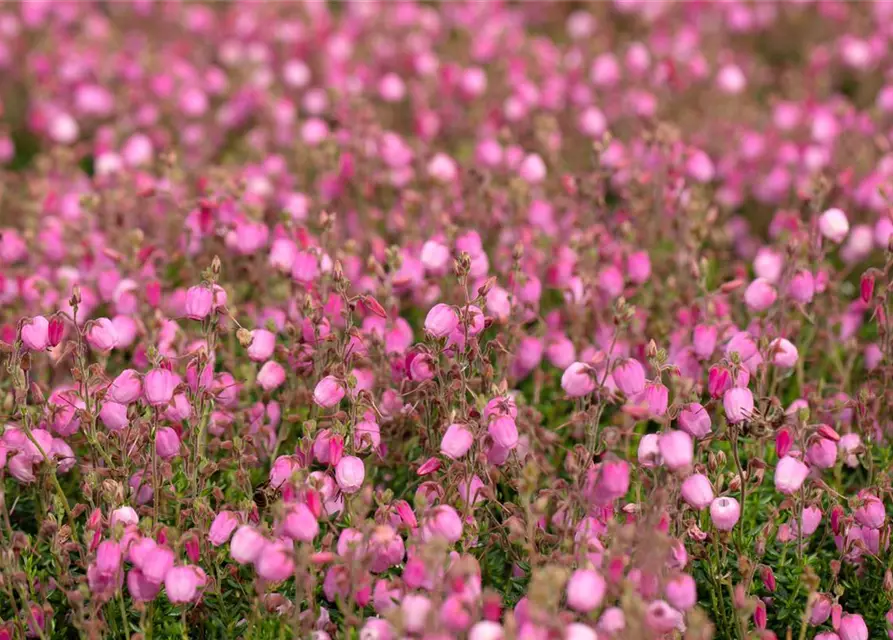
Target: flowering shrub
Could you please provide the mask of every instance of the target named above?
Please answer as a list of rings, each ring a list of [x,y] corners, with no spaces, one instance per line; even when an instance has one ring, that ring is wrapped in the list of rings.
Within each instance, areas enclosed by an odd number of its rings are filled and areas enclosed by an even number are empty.
[[[893,561],[887,517],[893,459],[893,331],[886,313],[893,284],[891,2],[622,2],[585,4],[525,2],[182,3],[25,1],[0,10],[0,638],[298,638],[548,640],[684,638],[865,640],[893,635]]]

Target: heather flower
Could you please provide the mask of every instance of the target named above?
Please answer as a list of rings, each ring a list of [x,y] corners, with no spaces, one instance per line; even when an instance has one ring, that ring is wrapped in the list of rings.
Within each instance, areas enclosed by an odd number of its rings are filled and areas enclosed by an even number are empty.
[[[670,470],[678,470],[687,468],[691,465],[693,458],[693,443],[691,438],[685,431],[670,431],[660,435],[658,443],[659,450],[663,464]]]
[[[449,458],[456,460],[462,458],[468,451],[472,445],[474,440],[473,435],[467,427],[461,424],[455,423],[449,426],[443,436],[440,447],[441,453]]]
[[[590,366],[580,362],[575,362],[568,367],[564,372],[561,379],[561,386],[570,398],[581,397],[589,394],[594,391],[596,385]]]
[[[279,387],[284,383],[286,375],[285,369],[281,365],[272,360],[265,363],[261,368],[257,375],[257,380],[258,384],[263,390],[268,392],[274,390]]]
[[[841,618],[838,630],[841,640],[868,640],[869,634],[867,626],[862,616],[858,614],[847,614]]]
[[[209,542],[216,547],[224,544],[229,540],[239,523],[238,517],[232,512],[224,510],[218,513],[211,524],[208,535]]]
[[[841,243],[849,232],[849,223],[845,213],[837,208],[831,208],[822,213],[819,219],[819,230],[824,237],[836,243]]]
[[[728,531],[732,530],[739,520],[741,512],[740,504],[735,498],[729,497],[718,497],[713,500],[710,506],[710,513],[714,526],[720,531]]]
[[[640,363],[633,359],[627,359],[615,367],[612,373],[615,383],[620,390],[626,395],[632,397],[642,392],[645,388],[645,373],[644,369]]]
[[[744,295],[745,302],[750,310],[757,312],[765,311],[774,304],[777,297],[777,292],[770,282],[764,278],[756,278],[747,288]]]
[[[173,603],[184,603],[193,601],[196,597],[201,583],[199,575],[193,567],[189,566],[181,566],[170,569],[167,573],[164,580],[165,588],[168,598]]]
[[[251,332],[251,342],[247,349],[248,357],[255,362],[265,362],[271,357],[274,351],[276,342],[276,335],[265,329],[256,329]]]
[[[711,504],[714,499],[714,493],[709,479],[704,474],[693,474],[684,480],[681,487],[681,494],[686,503],[698,510],[702,510]]]
[[[754,408],[753,396],[749,389],[738,387],[727,390],[723,396],[723,404],[727,420],[733,424],[748,421],[752,417]]]
[[[131,369],[126,369],[115,378],[110,385],[106,396],[113,401],[120,404],[125,405],[135,402],[143,394],[142,381],[139,374],[135,371]]]
[[[154,369],[147,374],[144,379],[144,394],[147,402],[152,406],[166,405],[171,401],[176,388],[180,383],[180,378],[174,373],[167,369],[162,368],[160,369]]]
[[[189,288],[186,295],[185,308],[187,317],[194,320],[202,320],[210,314],[214,303],[214,295],[209,287],[202,285],[197,285]]]
[[[684,431],[695,438],[703,438],[710,434],[712,429],[712,422],[708,411],[699,403],[690,403],[682,408],[677,418],[680,429]]]
[[[775,486],[777,490],[784,494],[792,494],[799,490],[809,473],[809,467],[799,460],[788,455],[780,459],[776,467],[775,474]]]
[[[320,407],[327,408],[331,408],[339,404],[345,393],[345,389],[335,376],[327,376],[320,381],[314,390],[313,395],[314,400]]]
[[[230,554],[237,563],[242,564],[253,563],[267,543],[263,536],[252,527],[247,525],[243,525],[237,529],[230,542]]]
[[[356,493],[362,486],[365,475],[365,468],[362,460],[353,456],[344,456],[337,464],[335,473],[338,486],[344,493]]]
[[[574,572],[568,582],[566,589],[568,607],[582,613],[587,613],[597,608],[601,603],[606,591],[606,582],[599,574],[592,570],[581,569]]]
[[[118,344],[118,334],[111,320],[107,318],[98,318],[92,325],[86,334],[86,338],[91,347],[101,352],[106,352],[115,348]]]
[[[49,343],[49,337],[48,333],[49,327],[49,321],[42,316],[35,316],[23,325],[21,331],[21,337],[23,345],[28,349],[34,351],[42,351],[46,349]]]

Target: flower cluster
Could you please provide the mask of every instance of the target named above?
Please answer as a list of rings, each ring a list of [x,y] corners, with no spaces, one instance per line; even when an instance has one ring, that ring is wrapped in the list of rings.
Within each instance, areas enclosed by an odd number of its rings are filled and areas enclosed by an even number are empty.
[[[492,2],[80,2],[28,1],[0,8],[0,638],[190,637],[529,640],[893,638],[893,553],[886,505],[893,495],[893,329],[887,316],[893,276],[893,4],[843,1],[522,3]]]

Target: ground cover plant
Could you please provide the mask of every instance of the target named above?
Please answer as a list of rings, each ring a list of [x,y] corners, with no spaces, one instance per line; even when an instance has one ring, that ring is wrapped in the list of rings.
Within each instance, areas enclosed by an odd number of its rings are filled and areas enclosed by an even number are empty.
[[[133,1],[0,3],[0,638],[286,638],[396,640],[792,639],[867,640],[893,636],[893,552],[890,547],[893,328],[887,315],[893,280],[893,2],[809,2],[229,2]]]

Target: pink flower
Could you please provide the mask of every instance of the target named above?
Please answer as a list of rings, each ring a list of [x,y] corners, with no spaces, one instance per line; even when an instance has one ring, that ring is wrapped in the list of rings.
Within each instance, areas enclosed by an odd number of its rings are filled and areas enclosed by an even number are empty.
[[[698,510],[702,510],[711,504],[714,499],[714,493],[709,479],[704,474],[693,474],[684,480],[681,487],[681,494],[686,503]]]
[[[242,525],[235,532],[230,543],[230,554],[237,563],[242,564],[253,563],[267,543],[266,539],[252,527],[247,525]]]
[[[718,335],[718,330],[716,326],[712,325],[697,325],[693,331],[693,347],[696,355],[701,359],[707,359],[712,355],[716,347]]]
[[[723,404],[728,422],[733,424],[748,421],[752,417],[754,405],[753,396],[749,389],[738,387],[727,390],[723,396]]]
[[[663,463],[668,469],[673,470],[685,469],[691,465],[693,458],[693,443],[691,437],[685,431],[670,431],[660,435],[658,444],[660,453]]]
[[[631,397],[641,393],[645,388],[645,371],[641,364],[635,359],[626,359],[616,366],[613,371],[613,377],[616,385],[626,396]]]
[[[720,497],[713,500],[710,506],[710,511],[711,519],[715,527],[720,531],[731,531],[740,518],[740,505],[736,499],[731,497]]]
[[[142,394],[142,381],[138,372],[131,369],[126,369],[115,378],[109,387],[107,395],[114,402],[126,405],[136,401]]]
[[[798,350],[791,342],[783,338],[777,338],[770,343],[769,352],[773,363],[777,366],[784,368],[793,368],[798,359]]]
[[[459,318],[456,312],[451,306],[444,304],[437,304],[427,314],[424,325],[426,332],[436,338],[448,337],[459,324]]]
[[[838,630],[841,640],[868,640],[869,634],[867,626],[862,616],[858,614],[848,614],[841,617],[840,625]]]
[[[697,603],[697,591],[695,579],[687,574],[682,574],[667,582],[665,589],[665,594],[669,603],[675,608],[682,611],[687,611],[693,608]]]
[[[319,526],[316,518],[306,504],[301,503],[297,503],[290,508],[285,517],[281,525],[282,533],[294,540],[302,542],[312,542],[319,531]]]
[[[158,456],[165,460],[171,459],[179,454],[180,446],[180,440],[176,431],[170,427],[161,427],[157,429],[155,436],[155,445]]]
[[[188,566],[173,567],[168,571],[164,579],[165,589],[169,600],[173,603],[184,603],[194,601],[198,593],[198,588],[203,582],[195,568]]]
[[[274,351],[276,342],[276,335],[265,329],[256,329],[251,332],[252,340],[247,350],[248,355],[251,360],[255,362],[263,362],[269,359],[272,355]]]
[[[118,344],[118,334],[111,320],[107,318],[99,318],[93,322],[86,335],[87,342],[96,350],[102,352],[106,352],[115,348]]]
[[[568,607],[584,614],[593,611],[602,603],[606,590],[606,584],[604,578],[595,571],[586,569],[578,569],[571,576],[567,584],[566,590]]]
[[[210,314],[214,303],[214,295],[209,287],[202,285],[198,285],[189,288],[186,295],[185,306],[186,316],[191,319],[196,320],[202,320]]]
[[[760,312],[769,309],[775,301],[777,297],[777,293],[775,289],[768,280],[761,278],[757,278],[749,285],[745,291],[744,298],[746,304],[751,311]]]
[[[458,423],[454,423],[449,426],[443,436],[440,447],[441,453],[447,457],[456,460],[462,458],[468,451],[472,445],[474,440],[473,435],[466,426]]]
[[[336,480],[339,488],[345,493],[356,493],[362,486],[365,476],[365,468],[362,460],[354,456],[345,456],[338,462],[335,472]]]
[[[218,513],[211,525],[208,535],[209,542],[214,546],[220,546],[226,543],[235,530],[239,523],[238,516],[232,512],[224,510]]]
[[[668,390],[666,386],[660,383],[654,382],[646,385],[644,392],[644,401],[648,411],[651,416],[660,417],[666,413],[668,405]]]
[[[105,401],[101,409],[99,416],[105,426],[111,431],[119,431],[125,428],[129,423],[127,415],[128,409],[125,405],[109,401]]]
[[[294,575],[294,562],[292,556],[292,544],[278,541],[268,543],[263,546],[254,562],[256,571],[261,578],[270,582],[280,582]]]
[[[257,380],[258,384],[263,390],[268,392],[276,389],[284,383],[286,376],[285,370],[281,365],[271,359],[263,365],[257,375]]]
[[[144,393],[146,400],[149,404],[154,406],[167,405],[171,400],[175,390],[181,381],[179,376],[167,369],[162,368],[158,369],[154,369],[145,376],[144,383]]]
[[[488,432],[495,443],[499,446],[506,449],[512,449],[517,446],[519,437],[516,425],[514,419],[510,416],[501,416],[492,420],[488,427]]]
[[[712,422],[708,412],[700,403],[690,403],[683,408],[680,412],[678,418],[679,427],[690,435],[695,438],[703,438],[710,434],[712,429]]]
[[[830,208],[820,215],[819,222],[819,229],[822,235],[829,240],[835,243],[841,243],[845,238],[849,231],[849,224],[846,214],[841,210],[837,208]]]
[[[427,540],[436,537],[444,538],[448,543],[454,543],[461,539],[463,528],[462,522],[455,509],[448,505],[440,505],[431,510],[426,518],[423,527],[423,538]]]
[[[792,494],[799,490],[809,473],[809,467],[798,459],[788,455],[782,458],[777,464],[774,477],[775,485],[776,489],[782,493],[788,495]]]
[[[49,338],[48,334],[49,324],[48,320],[42,316],[35,316],[23,325],[21,331],[21,337],[23,345],[28,349],[34,351],[42,351],[46,349],[49,343]]]
[[[561,379],[561,386],[570,398],[582,397],[592,393],[595,389],[596,383],[594,377],[594,373],[589,365],[581,362],[573,362],[564,372]]]
[[[331,408],[339,404],[345,394],[345,390],[342,384],[335,377],[330,375],[322,379],[315,388],[313,394],[314,401],[321,407],[326,408]]]

